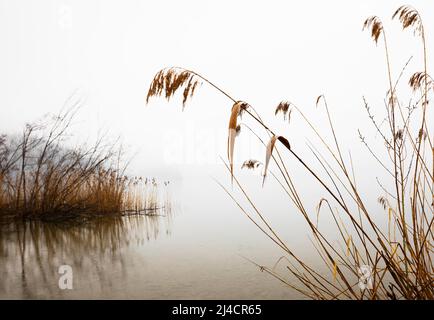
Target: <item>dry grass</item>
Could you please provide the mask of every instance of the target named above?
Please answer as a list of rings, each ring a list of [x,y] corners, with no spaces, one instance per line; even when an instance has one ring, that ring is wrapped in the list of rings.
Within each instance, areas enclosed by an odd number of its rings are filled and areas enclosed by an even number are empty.
[[[130,177],[125,175],[126,165],[122,165],[122,147],[117,143],[105,143],[103,138],[98,139],[93,146],[67,147],[68,129],[78,108],[71,108],[44,123],[26,125],[21,137],[10,137],[3,135],[0,140],[0,219],[5,220],[22,220],[35,219],[47,221],[59,221],[85,219],[95,216],[115,214],[156,214],[157,210],[166,205],[160,199],[156,179],[144,179],[140,177]]]
[[[264,234],[284,252],[284,257],[276,263],[284,263],[287,274],[277,273],[274,268],[259,266],[261,270],[270,273],[293,289],[312,299],[434,299],[433,238],[434,166],[433,129],[427,125],[428,96],[433,89],[433,82],[427,71],[427,54],[424,28],[420,14],[411,7],[403,6],[396,11],[392,18],[398,18],[404,29],[413,28],[414,34],[422,40],[424,69],[410,77],[409,84],[415,97],[405,105],[400,102],[400,94],[396,89],[408,62],[397,79],[393,80],[385,30],[380,19],[374,16],[365,21],[363,28],[369,30],[376,45],[382,37],[387,61],[388,89],[385,101],[384,120],[379,126],[366,100],[364,105],[377,135],[381,138],[383,147],[373,148],[359,132],[362,144],[378,163],[388,181],[381,183],[377,180],[382,191],[378,198],[379,205],[387,214],[387,226],[383,225],[377,211],[370,207],[377,198],[369,199],[358,186],[351,156],[344,158],[325,95],[318,96],[317,105],[322,102],[332,138],[329,142],[295,104],[283,102],[275,109],[275,114],[281,112],[285,115],[292,110],[296,111],[318,139],[318,144],[308,146],[313,156],[303,160],[300,152],[291,148],[287,139],[277,135],[264,122],[251,105],[246,104],[245,112],[266,132],[270,142],[266,145],[254,129],[249,129],[266,148],[264,176],[271,158],[278,173],[273,175],[290,201],[292,206],[306,221],[318,256],[328,272],[303,260],[277,233],[265,215],[261,212],[234,173],[232,165],[233,154],[229,152],[227,168],[247,205],[242,205],[232,192],[221,185],[242,211]],[[160,71],[151,86],[147,97],[158,96],[167,88],[166,97],[170,98],[181,84],[171,82],[180,77],[208,84],[227,97],[236,105],[238,101],[206,78],[193,71],[172,67],[170,77],[165,77]],[[289,161],[297,163],[313,179],[327,196],[319,200],[316,212],[311,212],[307,207],[292,176],[287,169]],[[330,215],[338,233],[329,235],[317,225],[321,213]],[[260,164],[255,160],[247,160],[242,167],[255,168]],[[367,281],[364,265],[372,268],[371,282]],[[313,163],[308,163],[316,160],[322,171],[316,170]],[[230,139],[228,144],[233,146],[235,142]],[[283,152],[279,150],[280,145],[284,147]],[[371,172],[361,172],[365,176]],[[320,153],[319,146],[325,150]]]

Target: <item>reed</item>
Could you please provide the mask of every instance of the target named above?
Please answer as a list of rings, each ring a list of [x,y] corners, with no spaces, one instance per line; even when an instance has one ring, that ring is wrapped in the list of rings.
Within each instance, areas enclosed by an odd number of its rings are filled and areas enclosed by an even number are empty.
[[[427,121],[429,94],[434,89],[432,80],[427,71],[427,52],[424,27],[419,12],[408,6],[401,6],[393,15],[392,19],[398,18],[404,29],[411,28],[423,44],[424,70],[416,72],[410,77],[409,84],[416,98],[403,105],[396,89],[408,64],[404,66],[398,78],[393,80],[385,29],[381,20],[376,16],[368,18],[363,25],[363,29],[368,29],[376,45],[382,38],[386,60],[387,81],[389,89],[385,101],[384,117],[386,125],[379,125],[367,101],[363,101],[369,118],[377,134],[384,142],[380,148],[372,147],[359,131],[361,143],[373,157],[388,178],[385,183],[378,181],[382,194],[378,196],[379,207],[387,213],[387,227],[383,226],[377,212],[367,205],[377,201],[366,196],[358,186],[351,156],[344,158],[325,95],[319,96],[316,101],[317,106],[322,105],[332,138],[330,142],[294,103],[282,102],[276,107],[275,114],[282,113],[285,117],[296,111],[318,139],[318,145],[308,146],[313,157],[303,158],[300,151],[291,147],[287,138],[276,134],[263,120],[250,104],[244,103],[244,111],[261,129],[265,129],[270,142],[266,145],[255,129],[249,129],[265,147],[264,178],[271,158],[278,172],[271,174],[279,184],[291,203],[291,207],[303,217],[311,234],[313,244],[324,268],[307,263],[276,231],[264,213],[260,211],[233,169],[233,150],[229,151],[226,167],[247,205],[242,205],[232,192],[219,183],[250,221],[283,251],[284,255],[277,263],[285,263],[286,273],[278,272],[273,268],[258,265],[260,270],[271,274],[294,290],[312,299],[434,299],[433,245],[434,149],[432,144],[434,133]],[[184,104],[186,92],[193,94],[188,83],[206,83],[228,98],[234,107],[241,103],[209,80],[196,72],[177,67],[159,71],[148,91],[147,102],[151,97],[165,95],[169,100],[178,89],[184,88]],[[292,176],[287,169],[289,161],[298,163],[308,176],[312,177],[327,196],[319,200],[316,212],[312,212],[307,207]],[[335,235],[329,235],[319,227],[318,220],[326,213],[331,217],[337,231]],[[256,159],[244,161],[243,167],[253,169],[261,165]],[[228,146],[233,148],[235,139],[228,139]],[[319,163],[321,170],[317,170],[313,162]],[[367,279],[367,267],[373,271]],[[232,106],[231,123],[235,122]],[[326,150],[320,153],[319,146]],[[363,172],[365,176],[371,173]]]
[[[158,214],[158,210],[167,205],[167,200],[161,200],[160,187],[155,179],[126,176],[127,165],[122,163],[123,151],[121,144],[106,142],[104,137],[99,138],[92,146],[67,147],[68,130],[78,108],[72,108],[62,112],[51,120],[45,120],[44,122],[26,125],[21,136],[0,136],[0,220],[7,222],[13,220],[40,220],[54,222],[59,222],[84,220],[97,216],[136,214]],[[166,181],[162,188],[168,185]]]

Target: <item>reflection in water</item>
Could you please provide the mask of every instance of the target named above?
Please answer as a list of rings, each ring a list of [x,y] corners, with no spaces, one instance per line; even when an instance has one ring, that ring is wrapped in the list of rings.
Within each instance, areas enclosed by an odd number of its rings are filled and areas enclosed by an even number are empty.
[[[73,268],[74,286],[96,293],[103,287],[107,290],[114,278],[121,280],[127,276],[127,270],[124,252],[142,246],[146,241],[155,239],[162,233],[170,234],[172,214],[170,210],[166,210],[162,214],[144,215],[135,215],[119,217],[109,217],[94,219],[83,225],[72,225],[68,226],[32,221],[1,226],[0,233],[0,298],[38,298],[62,297],[66,292],[59,290],[58,283],[59,276],[58,269],[61,265],[69,265]]]

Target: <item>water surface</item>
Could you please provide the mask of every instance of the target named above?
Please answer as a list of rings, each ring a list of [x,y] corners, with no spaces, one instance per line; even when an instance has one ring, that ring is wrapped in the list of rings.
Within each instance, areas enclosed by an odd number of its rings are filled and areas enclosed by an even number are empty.
[[[174,202],[171,212],[164,212],[158,216],[134,216],[98,219],[79,226],[66,226],[31,222],[21,225],[2,229],[0,236],[0,298],[25,299],[76,298],[199,299],[290,299],[298,296],[280,282],[244,258],[252,259],[258,263],[270,266],[283,254],[268,239],[255,228],[213,180],[208,177],[174,183]],[[73,290],[61,290],[58,285],[59,277],[58,268],[62,265],[71,265],[73,272]]]

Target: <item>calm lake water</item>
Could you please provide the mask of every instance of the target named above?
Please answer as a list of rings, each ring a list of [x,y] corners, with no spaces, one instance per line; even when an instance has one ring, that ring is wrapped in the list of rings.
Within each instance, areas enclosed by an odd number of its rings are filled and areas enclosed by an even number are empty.
[[[283,253],[255,227],[210,177],[198,177],[172,182],[170,191],[173,196],[172,210],[158,217],[138,216],[99,219],[80,226],[73,227],[50,225],[33,222],[17,228],[2,229],[0,236],[0,299],[92,298],[187,299],[287,299],[300,298],[295,292],[244,258],[249,258],[261,265],[272,266]],[[58,271],[60,265],[70,265],[73,272],[73,290],[60,290],[58,283],[60,275]],[[291,227],[291,221],[286,213],[278,210],[271,210],[278,220],[289,224],[279,224],[297,246],[297,228]]]

